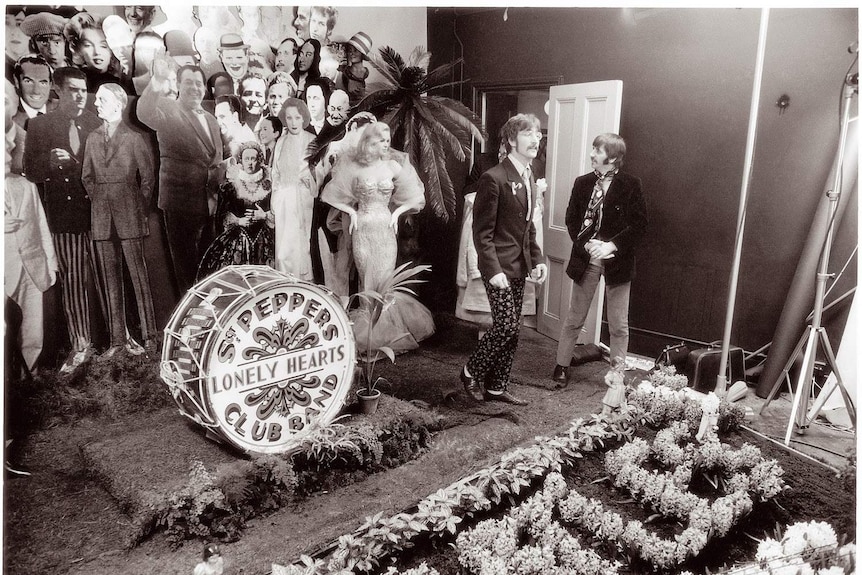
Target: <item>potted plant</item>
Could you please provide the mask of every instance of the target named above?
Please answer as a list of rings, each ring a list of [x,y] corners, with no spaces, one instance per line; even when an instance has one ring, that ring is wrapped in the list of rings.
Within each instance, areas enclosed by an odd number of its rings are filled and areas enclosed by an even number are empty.
[[[375,289],[365,289],[352,295],[348,301],[348,311],[354,302],[358,302],[356,309],[350,311],[353,327],[359,365],[358,374],[360,386],[357,393],[361,412],[370,414],[376,411],[381,391],[377,387],[383,378],[374,379],[374,369],[377,361],[386,357],[394,363],[395,359],[394,343],[410,335],[406,333],[381,333],[375,330],[383,314],[389,307],[397,304],[397,297],[415,297],[415,292],[407,286],[425,281],[415,276],[431,269],[429,265],[419,265],[410,267],[412,262],[407,262],[395,268]]]

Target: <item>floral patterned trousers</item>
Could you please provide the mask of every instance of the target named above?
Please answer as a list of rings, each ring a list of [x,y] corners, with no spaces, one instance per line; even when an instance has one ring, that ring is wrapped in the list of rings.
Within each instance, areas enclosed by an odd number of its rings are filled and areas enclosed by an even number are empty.
[[[485,390],[496,391],[506,391],[514,356],[518,343],[525,282],[524,278],[515,279],[509,278],[509,287],[504,289],[494,288],[483,276],[483,280],[488,296],[492,319],[492,325],[482,338],[467,364],[467,369],[477,382],[483,382]]]

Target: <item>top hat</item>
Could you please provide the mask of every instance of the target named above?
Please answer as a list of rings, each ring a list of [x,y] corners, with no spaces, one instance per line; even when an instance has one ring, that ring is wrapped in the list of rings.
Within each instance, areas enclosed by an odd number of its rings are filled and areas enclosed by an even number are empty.
[[[48,12],[39,12],[39,13],[28,15],[22,22],[20,26],[22,32],[30,37],[37,37],[43,35],[62,35],[67,20],[61,16]]]
[[[352,46],[360,52],[363,56],[367,58],[372,46],[372,39],[365,33],[360,31],[353,35],[347,43]]]
[[[245,43],[240,35],[233,33],[229,33],[221,35],[220,41],[219,50],[234,49],[246,49],[250,47],[249,45]]]

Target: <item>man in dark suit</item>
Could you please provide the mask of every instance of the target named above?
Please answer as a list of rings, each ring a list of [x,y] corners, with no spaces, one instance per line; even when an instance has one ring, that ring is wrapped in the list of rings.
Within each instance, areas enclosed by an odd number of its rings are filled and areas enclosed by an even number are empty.
[[[567,273],[574,281],[569,309],[561,330],[553,379],[563,386],[567,383],[568,369],[577,340],[588,313],[597,286],[603,274],[606,281],[607,314],[609,327],[611,360],[618,358],[625,362],[628,345],[628,314],[631,282],[635,274],[635,250],[641,241],[648,223],[647,211],[639,179],[621,170],[627,147],[623,139],[618,134],[606,133],[595,138],[590,156],[594,171],[576,178],[566,213],[566,223],[573,245]]]
[[[492,325],[482,338],[460,375],[466,391],[476,400],[499,401],[517,405],[527,404],[508,391],[509,376],[518,341],[525,279],[528,274],[540,284],[546,278],[547,268],[536,240],[536,231],[532,220],[536,188],[530,165],[537,153],[541,138],[540,123],[533,114],[518,114],[507,121],[502,130],[509,156],[480,177],[474,208],[473,236],[478,258],[478,265],[491,307]],[[479,386],[484,383],[484,394]]]
[[[218,188],[218,169],[223,157],[223,146],[218,124],[215,118],[200,106],[205,92],[206,80],[201,69],[195,66],[181,66],[176,73],[179,95],[177,99],[168,98],[172,68],[166,58],[154,60],[152,80],[138,100],[137,109],[138,118],[157,133],[160,157],[158,206],[164,213],[167,237],[177,284],[181,295],[193,285],[202,252],[201,239],[209,217],[215,212]]]
[[[15,64],[13,73],[16,91],[20,99],[17,111],[12,120],[26,131],[29,119],[54,110],[57,106],[57,101],[51,97],[51,91],[53,78],[52,69],[41,56],[32,55],[23,57]]]
[[[129,98],[118,83],[105,83],[95,93],[95,107],[104,123],[89,136],[83,161],[82,180],[91,198],[92,237],[106,290],[110,339],[110,347],[102,354],[101,359],[110,358],[123,348],[132,355],[139,355],[145,351],[128,333],[125,312],[125,298],[123,294],[123,256],[126,262],[132,282],[138,307],[142,338],[148,351],[155,351],[156,329],[153,304],[142,239],[148,234],[148,209],[155,184],[155,173],[153,153],[150,145],[141,133],[131,128],[123,113]]]
[[[81,182],[81,169],[87,136],[101,124],[98,118],[85,109],[87,98],[86,77],[81,70],[68,67],[54,70],[54,84],[59,97],[57,110],[29,120],[24,159],[24,171],[29,181],[44,185],[44,202],[49,228],[52,234],[60,266],[63,306],[73,349],[60,371],[69,373],[87,360],[92,354],[87,285],[93,263],[90,236],[90,199]]]

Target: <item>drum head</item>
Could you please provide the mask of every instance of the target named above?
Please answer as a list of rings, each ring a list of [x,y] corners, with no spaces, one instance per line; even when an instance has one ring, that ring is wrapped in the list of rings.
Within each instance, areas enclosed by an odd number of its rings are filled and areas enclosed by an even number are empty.
[[[177,308],[166,329],[161,376],[170,387],[181,411],[229,443],[246,452],[279,453],[294,449],[303,434],[315,423],[324,424],[331,422],[341,409],[353,376],[356,354],[352,330],[337,297],[324,288],[262,266],[231,266],[213,274],[192,288]]]

